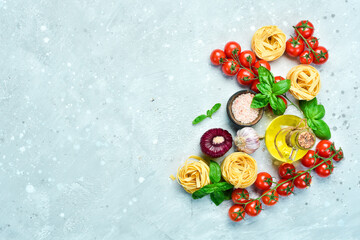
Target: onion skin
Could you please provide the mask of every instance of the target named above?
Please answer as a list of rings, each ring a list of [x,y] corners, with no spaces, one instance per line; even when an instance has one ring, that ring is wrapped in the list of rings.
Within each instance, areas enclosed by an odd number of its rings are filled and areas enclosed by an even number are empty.
[[[252,154],[253,153],[260,147],[260,143],[259,136],[255,130],[253,128],[249,127],[245,127],[237,131],[237,134],[235,138],[234,137],[234,142],[238,151],[244,152],[248,154]]]

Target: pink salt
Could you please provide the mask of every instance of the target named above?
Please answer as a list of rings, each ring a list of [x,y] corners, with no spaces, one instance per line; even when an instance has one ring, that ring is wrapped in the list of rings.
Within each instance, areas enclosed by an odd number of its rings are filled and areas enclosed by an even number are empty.
[[[247,124],[252,122],[258,117],[259,113],[259,109],[251,108],[250,106],[254,96],[254,94],[248,93],[244,94],[242,94],[235,98],[235,99],[232,104],[232,112],[236,120],[242,123]]]

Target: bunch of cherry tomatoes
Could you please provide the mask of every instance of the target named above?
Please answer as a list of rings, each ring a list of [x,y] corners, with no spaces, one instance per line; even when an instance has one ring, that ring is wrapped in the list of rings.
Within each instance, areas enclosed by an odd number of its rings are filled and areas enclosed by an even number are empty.
[[[304,20],[299,22],[296,26],[294,26],[296,36],[291,38],[287,40],[286,45],[286,52],[289,56],[294,57],[299,57],[301,64],[310,64],[312,63],[317,64],[321,64],[325,63],[328,59],[328,50],[324,47],[319,45],[319,39],[313,36],[314,26],[309,20]]]
[[[284,163],[279,166],[278,172],[281,179],[277,182],[273,182],[273,178],[268,172],[262,172],[258,173],[255,183],[256,188],[264,191],[260,197],[255,199],[250,199],[249,192],[245,189],[235,189],[232,193],[232,200],[235,204],[228,211],[230,219],[236,222],[243,220],[246,214],[253,217],[259,215],[262,210],[262,203],[268,206],[273,206],[279,201],[279,196],[288,196],[293,193],[295,187],[301,189],[309,187],[311,183],[312,179],[310,172],[313,168],[319,177],[327,177],[333,172],[333,161],[340,161],[343,157],[343,152],[341,149],[337,150],[332,142],[327,140],[322,140],[317,145],[315,151],[309,150],[305,156],[301,160],[302,165],[311,169],[304,171],[296,171],[295,166],[290,163]],[[276,184],[274,188],[271,188],[272,184]]]
[[[270,70],[270,65],[267,61],[263,60],[257,60],[255,55],[253,51],[247,50],[241,51],[241,47],[238,43],[234,41],[230,41],[224,46],[224,51],[220,49],[216,49],[211,53],[210,58],[212,64],[217,65],[221,65],[223,73],[228,76],[236,76],[238,83],[244,86],[250,86],[252,91],[259,92],[256,85],[259,84],[258,75],[258,67],[262,66]]]

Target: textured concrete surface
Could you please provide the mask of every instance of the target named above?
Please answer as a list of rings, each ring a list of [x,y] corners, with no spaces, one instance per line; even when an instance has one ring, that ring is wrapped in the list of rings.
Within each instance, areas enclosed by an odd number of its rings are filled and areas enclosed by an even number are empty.
[[[360,49],[359,17],[360,3],[354,0],[336,1],[137,1],[74,0],[54,1],[0,1],[0,65],[0,203],[0,239],[33,240],[84,239],[265,239],[355,239],[359,239],[360,211],[358,201],[360,192],[359,161],[359,89],[358,68]],[[259,216],[240,223],[232,223],[227,216],[230,201],[216,207],[208,197],[195,201],[175,182],[168,178],[189,155],[199,154],[199,137],[209,128],[222,127],[235,134],[236,128],[230,125],[224,106],[230,96],[241,88],[234,79],[224,77],[219,69],[209,64],[209,53],[216,48],[222,48],[228,40],[237,40],[244,49],[249,49],[251,37],[257,28],[270,24],[278,25],[288,36],[293,33],[291,26],[303,19],[310,19],[315,25],[315,34],[330,51],[330,60],[319,68],[323,85],[318,98],[326,107],[326,120],[331,127],[334,141],[345,150],[346,159],[337,165],[333,175],[327,179],[314,178],[312,187],[280,201],[276,206],[264,210]],[[254,155],[260,170],[275,173],[276,169],[263,145]],[[271,64],[274,74],[284,76],[297,61],[284,56]],[[218,112],[197,126],[190,125],[193,119],[217,102],[224,104]],[[255,128],[262,134],[271,117],[267,114]],[[292,106],[286,112],[299,114]]]

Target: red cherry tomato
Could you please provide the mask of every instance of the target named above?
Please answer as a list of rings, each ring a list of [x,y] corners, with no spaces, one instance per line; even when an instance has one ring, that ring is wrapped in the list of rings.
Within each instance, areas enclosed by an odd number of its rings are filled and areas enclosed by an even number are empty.
[[[314,26],[313,25],[310,21],[306,20],[302,20],[295,26],[298,31],[295,31],[296,36],[298,36],[298,32],[305,38],[309,38],[313,34],[314,30]]]
[[[237,204],[230,207],[230,208],[228,212],[229,216],[232,221],[238,222],[244,219],[245,215],[245,211],[243,207],[243,206]]]
[[[278,202],[279,198],[279,194],[274,190],[268,190],[264,196],[262,197],[261,198],[262,202],[266,205],[271,206],[275,205]]]
[[[303,171],[298,171],[297,174],[301,174],[300,176],[299,176],[294,179],[294,183],[295,187],[302,189],[306,188],[306,187],[310,186],[312,179],[311,175],[307,172],[306,173]],[[302,174],[300,173],[304,173]]]
[[[283,100],[284,104],[285,102],[286,109],[287,107],[287,100],[283,97],[279,95],[280,96],[276,96],[278,97]],[[273,113],[273,110],[271,106],[270,107],[270,103],[268,106],[269,110]]]
[[[302,165],[306,167],[310,168],[314,166],[316,161],[315,162],[314,154],[315,156],[315,151],[311,150],[309,150],[303,157],[301,160]]]
[[[279,166],[278,173],[279,171],[279,176],[284,179],[288,179],[294,176],[295,176],[295,166],[293,164],[289,163],[283,163]]]
[[[335,153],[335,147],[331,141],[327,140],[322,140],[316,145],[316,149],[315,150],[317,154],[321,157],[325,158],[329,158],[331,156]]]
[[[243,69],[245,68],[241,69],[240,70],[237,75],[237,80],[239,84],[244,85],[248,85],[252,84],[253,81],[255,77],[248,69]]]
[[[305,46],[304,42],[301,38],[297,37],[293,37],[289,39],[288,39],[286,43],[286,52],[289,56],[294,57],[296,57],[300,55],[304,50]]]
[[[258,172],[257,178],[255,182],[255,186],[259,189],[263,190],[267,190],[271,188],[272,184],[272,178],[270,174],[266,172],[260,172],[259,174]]]
[[[313,58],[314,58],[312,53],[311,53],[307,50],[305,50],[305,51],[301,53],[299,57],[300,59],[300,63],[303,64],[311,64],[313,62]]]
[[[249,193],[246,189],[242,189],[238,188],[240,189],[235,189],[232,193],[232,201],[236,204],[244,204],[248,202],[249,200]]]
[[[229,76],[233,76],[237,74],[236,73],[239,71],[240,66],[239,65],[236,61],[232,59],[228,59],[227,62],[225,62],[222,66],[222,71],[223,71],[225,75]]]
[[[333,157],[333,161],[334,160],[338,162],[341,161],[344,157],[343,151],[341,150],[337,153],[339,154],[337,154]]]
[[[286,182],[285,181],[288,179],[281,179],[278,183],[280,184],[276,190],[279,195],[283,196],[287,196],[293,193],[294,187],[293,183],[291,182],[293,181],[290,181]],[[284,182],[285,182],[286,183],[282,183]]]
[[[215,49],[211,54],[210,57],[210,61],[215,65],[219,65],[223,64],[226,60],[226,56],[224,52],[223,51],[219,49]]]
[[[315,171],[318,175],[319,176],[324,178],[329,176],[332,173],[333,169],[333,165],[331,161],[329,160],[327,161],[322,163],[322,164],[315,168]]]
[[[280,76],[276,76],[274,79],[275,84],[276,83],[280,81],[284,80],[286,79]]]
[[[308,44],[313,50],[317,48],[319,44],[318,38],[317,38],[313,36],[310,36],[312,37],[306,39],[306,41]]]
[[[251,200],[245,207],[245,211],[249,216],[253,216],[254,217],[258,215],[258,213],[259,215],[262,209],[262,205],[259,200]]]
[[[227,42],[224,48],[224,51],[226,55],[227,58],[231,58],[233,59],[236,57],[234,56],[239,56],[241,52],[241,48],[239,44],[238,43],[234,41]]]
[[[240,60],[241,65],[245,66],[243,67],[248,67],[248,68],[254,64],[256,60],[256,56],[255,55],[252,51],[248,50],[244,50],[246,51],[241,52],[239,60]]]
[[[325,47],[321,46],[320,46],[313,50],[315,51],[314,56],[314,64],[321,64],[325,63],[328,59],[329,58],[328,51]]]
[[[254,63],[256,64],[254,64],[252,69],[255,75],[258,75],[258,69],[261,65],[262,66],[269,70],[269,71],[271,70],[271,66],[270,65],[267,61],[263,60],[259,60]]]
[[[257,93],[259,93],[260,92],[257,87],[257,83],[258,85],[260,83],[258,79],[254,80],[251,86],[251,90]]]

